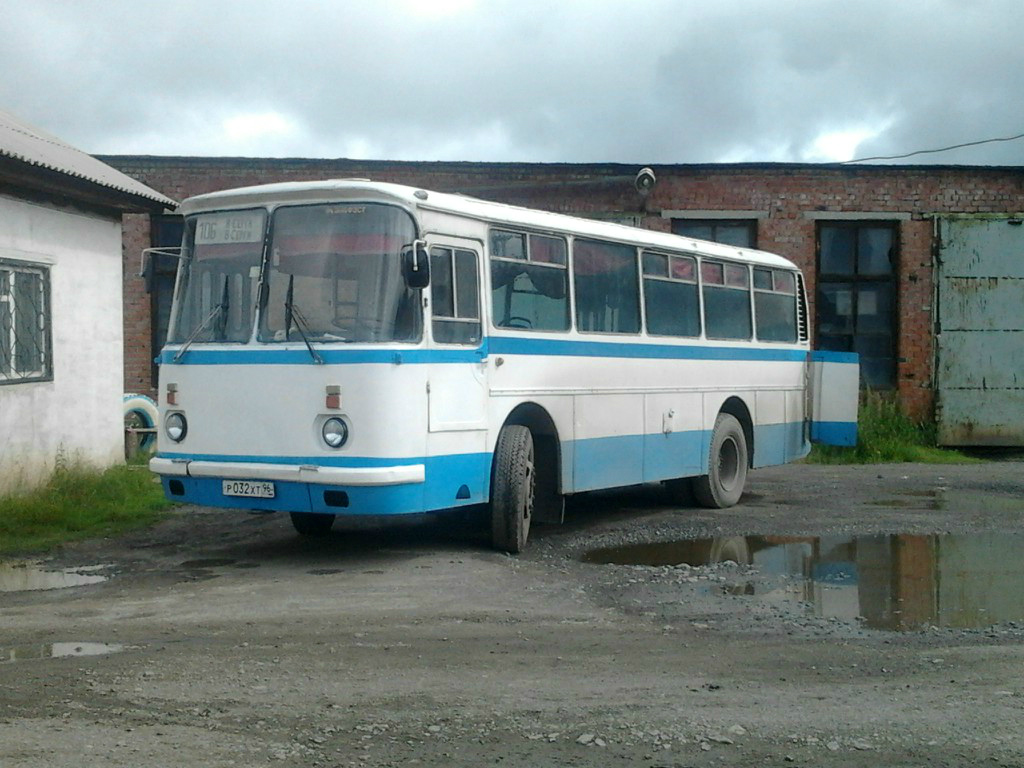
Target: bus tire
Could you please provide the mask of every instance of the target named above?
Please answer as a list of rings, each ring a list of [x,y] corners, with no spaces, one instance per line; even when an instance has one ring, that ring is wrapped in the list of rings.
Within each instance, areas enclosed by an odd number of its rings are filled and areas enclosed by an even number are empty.
[[[290,515],[293,526],[299,535],[312,537],[317,536],[323,536],[329,533],[335,521],[335,515],[327,514],[304,512],[291,512]]]
[[[499,435],[495,452],[491,494],[492,545],[494,549],[514,554],[522,552],[527,540],[534,507],[536,482],[534,441],[529,428],[519,425],[509,425],[504,427]]]
[[[738,420],[729,413],[720,413],[717,417],[711,440],[708,459],[709,474],[695,477],[693,483],[693,492],[698,503],[705,508],[719,509],[733,506],[738,502],[743,492],[746,478],[748,463],[747,443],[743,429]]]

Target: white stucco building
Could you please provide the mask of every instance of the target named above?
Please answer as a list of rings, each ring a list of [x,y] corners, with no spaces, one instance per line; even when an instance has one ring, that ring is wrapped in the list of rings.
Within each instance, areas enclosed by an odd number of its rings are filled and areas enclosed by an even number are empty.
[[[124,212],[161,212],[176,202],[55,138],[0,111],[0,494],[39,484],[49,476],[58,458],[104,467],[124,460],[123,394],[122,247],[121,217]]]

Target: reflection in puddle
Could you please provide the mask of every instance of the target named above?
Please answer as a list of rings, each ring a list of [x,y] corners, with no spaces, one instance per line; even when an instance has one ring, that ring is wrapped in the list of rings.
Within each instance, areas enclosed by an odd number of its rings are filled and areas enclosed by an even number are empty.
[[[60,642],[56,643],[28,646],[0,648],[0,663],[29,660],[89,656],[96,656],[117,653],[124,650],[124,646],[117,644],[113,644],[90,642]]]
[[[110,577],[98,572],[110,569],[109,565],[86,566],[61,570],[46,570],[41,564],[28,562],[0,563],[0,592],[9,592],[58,589],[104,582]]]
[[[1024,536],[1004,533],[955,535],[894,535],[807,537],[746,536],[658,543],[590,551],[583,561],[607,564],[661,566],[681,565],[698,566],[727,561],[754,567],[750,573],[738,574],[724,589],[728,595],[749,595],[775,603],[803,603],[820,617],[862,622],[870,628],[904,631],[931,625],[954,628],[974,628],[1024,619],[1024,571],[1017,562]]]
[[[65,642],[52,644],[51,653],[52,657],[57,658],[76,656],[91,656],[104,655],[119,652],[123,650],[123,646],[118,644],[114,644],[87,642],[83,643]]]

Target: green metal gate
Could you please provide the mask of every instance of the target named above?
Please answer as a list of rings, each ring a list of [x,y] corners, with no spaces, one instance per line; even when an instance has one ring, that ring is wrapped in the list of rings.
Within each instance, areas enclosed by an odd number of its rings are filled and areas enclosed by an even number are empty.
[[[951,446],[1024,446],[1024,228],[1021,217],[979,215],[944,217],[939,220],[939,245],[937,271],[936,404],[939,443]]]

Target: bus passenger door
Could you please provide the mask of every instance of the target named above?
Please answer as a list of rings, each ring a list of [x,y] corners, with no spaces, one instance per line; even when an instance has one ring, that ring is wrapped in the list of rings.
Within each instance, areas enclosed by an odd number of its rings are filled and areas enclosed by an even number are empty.
[[[857,353],[821,351],[811,351],[811,441],[828,445],[853,446],[857,441],[857,419],[859,400],[859,361]]]
[[[431,433],[450,432],[481,432],[479,450],[483,450],[487,411],[486,345],[484,340],[481,310],[480,254],[482,250],[480,242],[450,237],[434,236],[428,240],[431,265],[429,331],[432,347],[428,392],[428,428]]]

